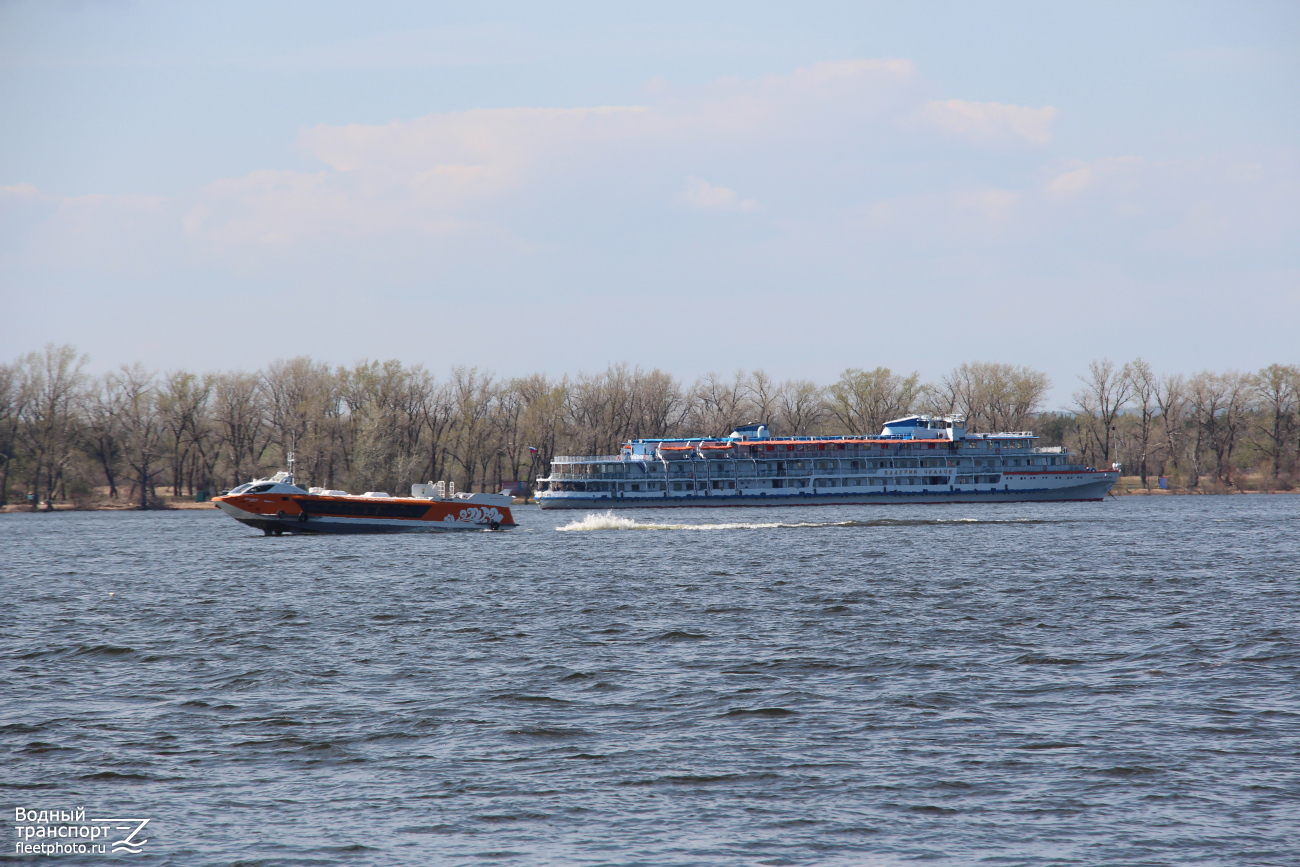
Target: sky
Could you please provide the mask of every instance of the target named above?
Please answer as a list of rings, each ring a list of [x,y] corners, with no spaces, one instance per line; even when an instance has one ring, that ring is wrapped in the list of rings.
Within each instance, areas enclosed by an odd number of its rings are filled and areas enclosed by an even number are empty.
[[[392,357],[442,373],[455,363],[511,375],[597,371],[614,362],[661,368],[685,379],[743,369],[830,382],[845,368],[885,366],[933,380],[964,361],[1028,364],[1052,377],[1051,404],[1064,407],[1091,359],[1145,359],[1161,372],[1243,369],[1300,361],[1300,3],[925,2],[568,4],[387,2],[0,2],[0,361],[58,342],[88,352],[93,372],[139,362],[153,369],[247,370],[300,354],[337,364]]]

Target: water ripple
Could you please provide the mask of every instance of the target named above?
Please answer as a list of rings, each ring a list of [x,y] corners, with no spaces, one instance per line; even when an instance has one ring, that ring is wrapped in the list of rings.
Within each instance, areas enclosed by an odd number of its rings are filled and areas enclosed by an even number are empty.
[[[89,809],[151,818],[136,864],[898,865],[1293,864],[1300,825],[1300,601],[1296,593],[1300,497],[1132,498],[1103,504],[653,511],[583,515],[520,510],[521,532],[444,537],[265,538],[212,513],[0,515],[0,542],[12,567],[0,577],[1,763],[10,808]]]

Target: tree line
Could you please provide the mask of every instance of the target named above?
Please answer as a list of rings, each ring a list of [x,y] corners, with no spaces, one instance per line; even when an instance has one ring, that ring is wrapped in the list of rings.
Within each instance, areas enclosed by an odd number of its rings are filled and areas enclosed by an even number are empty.
[[[666,372],[618,363],[599,373],[556,377],[540,374],[512,378],[457,365],[441,378],[422,367],[393,360],[334,367],[304,356],[275,362],[258,372],[156,372],[135,364],[98,376],[86,372],[88,359],[72,347],[51,345],[0,366],[0,503],[90,502],[99,497],[149,508],[165,497],[219,491],[283,467],[292,450],[300,483],[331,488],[401,492],[414,481],[448,479],[464,490],[499,490],[504,481],[529,481],[544,472],[555,454],[609,454],[630,438],[725,434],[741,423],[766,422],[774,435],[874,434],[888,419],[916,412],[965,414],[971,432],[1036,430],[1043,445],[1064,445],[1098,467],[1118,461],[1148,485],[1152,477],[1169,476],[1180,486],[1232,486],[1243,472],[1281,489],[1292,486],[1300,459],[1298,404],[1300,368],[1275,364],[1255,373],[1158,373],[1140,359],[1120,365],[1104,360],[1091,363],[1066,411],[1045,412],[1048,376],[1031,368],[985,362],[962,364],[933,383],[884,367],[847,369],[828,386],[804,379],[777,380],[761,370],[704,376],[689,385]]]

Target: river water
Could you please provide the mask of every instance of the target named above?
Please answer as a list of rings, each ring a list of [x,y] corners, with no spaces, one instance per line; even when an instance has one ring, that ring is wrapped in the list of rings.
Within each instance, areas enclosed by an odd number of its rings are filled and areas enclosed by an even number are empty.
[[[1130,497],[1103,503],[633,511],[606,517],[522,508],[515,531],[397,537],[266,537],[213,511],[0,515],[0,792],[14,862],[257,865],[895,865],[1280,865],[1300,862],[1300,496]],[[99,816],[149,818],[138,856],[14,855],[15,809],[76,810]]]

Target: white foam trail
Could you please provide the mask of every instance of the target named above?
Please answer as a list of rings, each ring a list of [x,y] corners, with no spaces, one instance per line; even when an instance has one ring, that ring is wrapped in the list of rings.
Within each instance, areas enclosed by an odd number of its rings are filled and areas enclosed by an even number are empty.
[[[560,531],[573,532],[615,530],[672,530],[705,531],[750,529],[780,529],[846,527],[883,527],[908,525],[1038,523],[1036,519],[986,519],[974,518],[938,519],[905,519],[879,518],[863,521],[813,522],[746,522],[691,524],[672,524],[640,521],[608,511],[602,514],[589,513],[583,518],[555,528]]]
[[[572,521],[568,524],[557,529],[561,531],[619,530],[651,528],[650,525],[639,524],[631,519],[617,516],[610,512],[602,514],[587,514],[583,519]]]
[[[638,521],[607,512],[602,514],[589,513],[583,519],[573,521],[557,529],[561,531],[630,530],[689,530],[698,531],[721,530],[845,526],[852,522],[816,523],[784,523],[778,522],[746,523],[686,524],[670,524]]]

